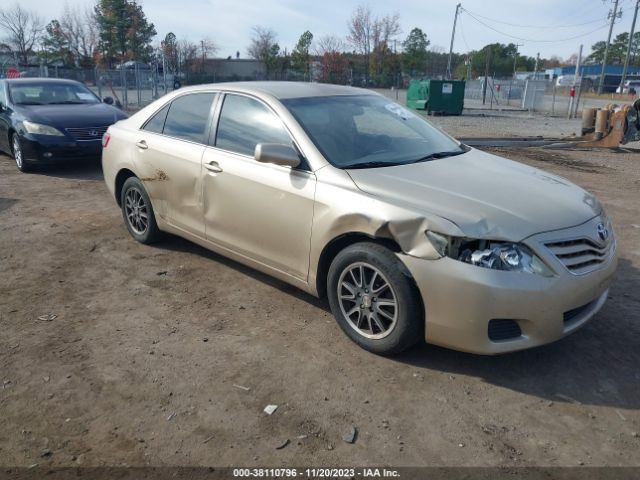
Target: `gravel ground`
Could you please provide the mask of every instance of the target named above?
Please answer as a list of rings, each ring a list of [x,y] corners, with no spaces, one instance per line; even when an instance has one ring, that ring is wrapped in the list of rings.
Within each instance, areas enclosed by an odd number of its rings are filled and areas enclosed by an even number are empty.
[[[325,302],[173,236],[153,247],[137,244],[128,235],[115,202],[108,195],[98,166],[59,167],[28,175],[19,173],[7,156],[0,156],[0,370],[0,466],[200,465],[263,465],[525,466],[640,465],[640,297],[640,159],[635,154],[604,151],[498,150],[494,152],[566,177],[600,196],[617,228],[621,262],[607,302],[595,319],[579,332],[559,342],[533,350],[496,357],[481,357],[423,345],[393,359],[371,355],[352,344],[335,323]],[[443,127],[459,135],[477,120],[476,135],[492,117],[436,118]],[[354,445],[341,439],[354,425],[358,432]],[[267,404],[279,405],[271,417],[262,412]],[[521,123],[510,128],[532,134]]]

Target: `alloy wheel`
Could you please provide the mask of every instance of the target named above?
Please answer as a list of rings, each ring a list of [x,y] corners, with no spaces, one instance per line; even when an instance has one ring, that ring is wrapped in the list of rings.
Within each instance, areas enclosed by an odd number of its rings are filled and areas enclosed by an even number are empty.
[[[142,235],[148,230],[149,219],[148,208],[142,193],[137,188],[133,187],[128,189],[125,195],[125,211],[127,220],[132,230],[138,235]]]
[[[18,136],[14,134],[13,139],[13,152],[15,161],[19,169],[22,169],[23,165],[23,156],[20,143]]]
[[[381,339],[389,335],[397,323],[398,313],[397,297],[390,283],[381,271],[372,265],[364,262],[357,262],[346,267],[341,274],[337,286],[338,299],[342,313],[348,321],[349,325],[359,334],[369,339]]]

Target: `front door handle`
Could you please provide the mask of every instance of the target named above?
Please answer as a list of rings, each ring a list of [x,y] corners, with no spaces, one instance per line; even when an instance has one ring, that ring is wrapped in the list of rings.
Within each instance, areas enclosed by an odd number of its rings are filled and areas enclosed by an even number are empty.
[[[205,168],[210,171],[215,173],[219,173],[223,171],[223,170],[216,161],[212,161],[205,164]]]
[[[148,146],[145,140],[141,140],[136,143],[136,146],[141,149],[147,149],[148,147]]]

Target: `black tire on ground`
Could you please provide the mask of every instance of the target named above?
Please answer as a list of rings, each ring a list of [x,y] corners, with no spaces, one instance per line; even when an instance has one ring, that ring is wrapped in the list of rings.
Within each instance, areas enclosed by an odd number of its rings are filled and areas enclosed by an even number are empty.
[[[149,244],[157,242],[161,238],[162,234],[157,225],[153,208],[148,195],[141,181],[135,177],[129,177],[124,183],[121,193],[121,206],[123,218],[126,226],[132,237],[139,242],[145,244]]]
[[[22,148],[20,139],[18,133],[12,133],[10,140],[10,147],[12,155],[16,163],[17,168],[23,173],[27,173],[33,170],[32,165],[28,162],[24,160]]]
[[[377,354],[390,355],[399,353],[424,340],[424,320],[420,294],[406,268],[391,250],[381,245],[369,241],[351,245],[340,252],[334,259],[329,269],[327,281],[327,291],[331,310],[343,331],[356,343],[365,349]],[[395,307],[391,307],[389,301],[395,298]],[[380,287],[385,281],[390,288]],[[375,328],[381,324],[389,329]],[[352,317],[348,317],[349,311],[353,311]],[[388,319],[395,316],[395,322]],[[359,313],[356,308],[364,308]],[[360,278],[364,272],[364,281]],[[360,329],[356,325],[361,322]]]

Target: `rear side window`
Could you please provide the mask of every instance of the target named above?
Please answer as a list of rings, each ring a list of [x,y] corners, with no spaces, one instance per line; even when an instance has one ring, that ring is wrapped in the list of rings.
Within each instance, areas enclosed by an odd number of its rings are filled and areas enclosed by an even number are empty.
[[[200,143],[204,143],[204,137],[207,127],[211,107],[215,94],[213,93],[199,93],[182,96],[174,100],[171,104],[164,123],[163,134],[174,137],[186,140]]]
[[[292,141],[281,120],[268,108],[257,100],[245,96],[226,94],[218,126],[215,146],[223,149],[242,154],[253,156],[255,147],[258,143],[272,143],[292,145]]]
[[[165,122],[170,105],[167,105],[158,112],[144,125],[143,129],[155,133],[162,134]]]

